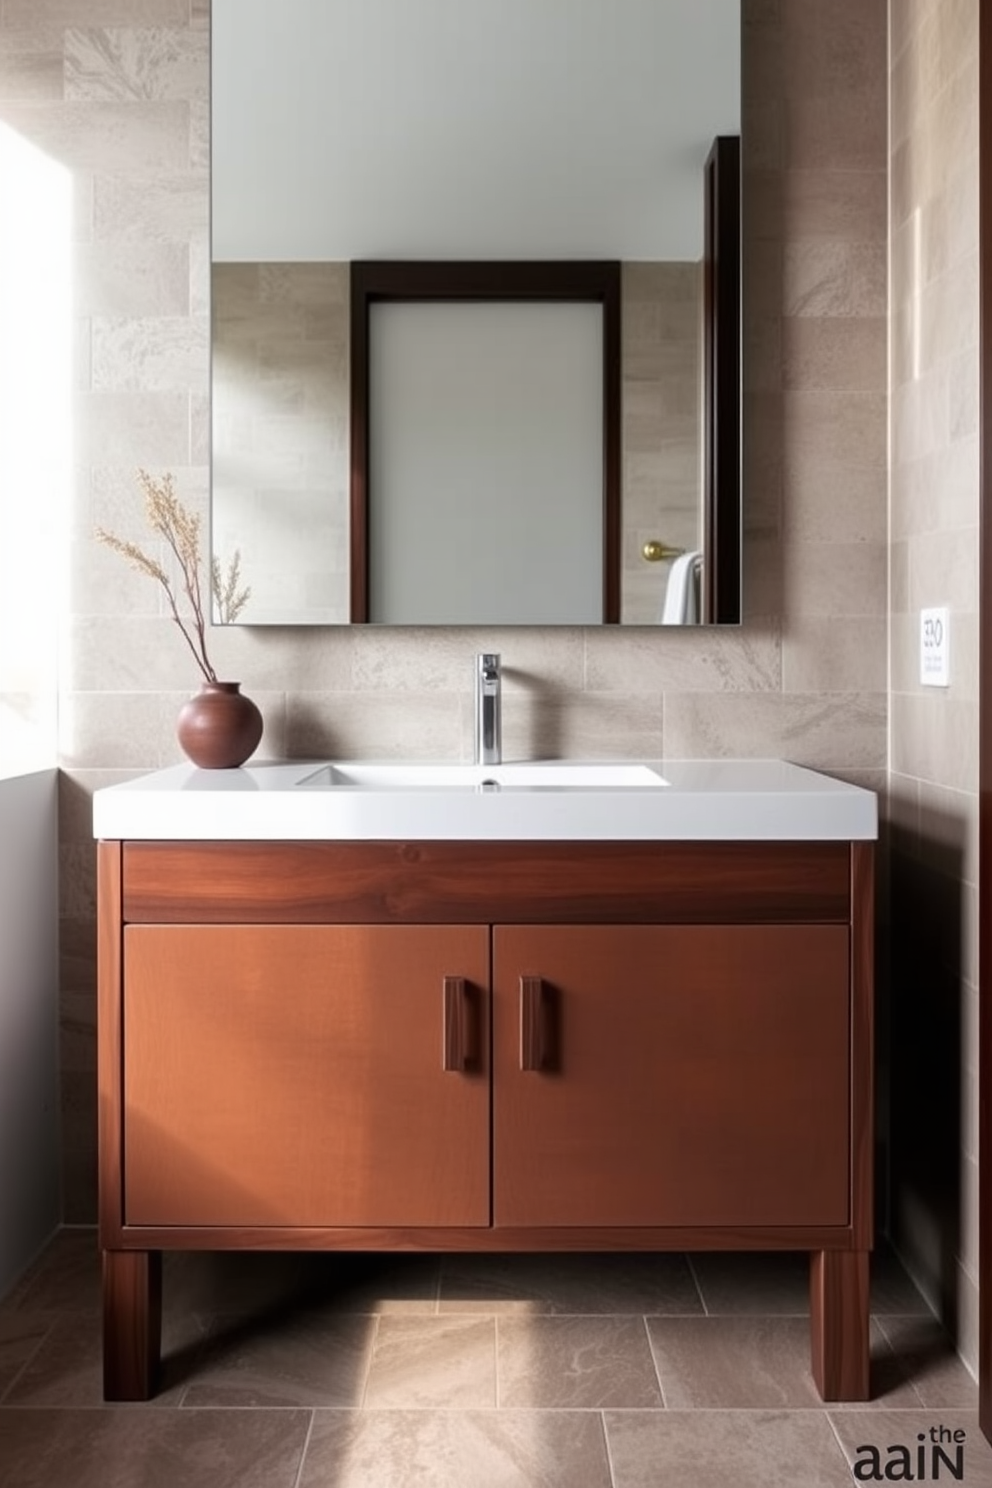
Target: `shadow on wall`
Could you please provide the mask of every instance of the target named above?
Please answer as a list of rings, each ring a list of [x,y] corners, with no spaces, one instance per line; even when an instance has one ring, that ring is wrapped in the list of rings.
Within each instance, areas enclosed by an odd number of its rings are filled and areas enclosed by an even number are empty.
[[[962,1055],[967,989],[964,979],[962,949],[965,934],[961,885],[964,823],[945,815],[928,836],[893,827],[890,836],[890,963],[888,1013],[888,1048],[891,1138],[889,1202],[891,1238],[951,1335],[957,1334],[959,1271],[962,1230]]]

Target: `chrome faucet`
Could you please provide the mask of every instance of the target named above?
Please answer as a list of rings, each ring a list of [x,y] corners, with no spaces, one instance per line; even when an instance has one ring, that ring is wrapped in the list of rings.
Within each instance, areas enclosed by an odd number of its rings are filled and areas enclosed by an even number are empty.
[[[476,658],[475,693],[475,764],[499,764],[501,760],[501,679],[499,654],[481,652]]]

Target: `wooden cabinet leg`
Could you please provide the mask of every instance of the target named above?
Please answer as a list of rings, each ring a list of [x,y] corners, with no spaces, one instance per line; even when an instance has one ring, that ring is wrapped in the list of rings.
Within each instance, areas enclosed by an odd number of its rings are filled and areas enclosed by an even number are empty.
[[[811,1254],[810,1290],[811,1320],[812,1372],[818,1389],[824,1401],[864,1401],[870,1398],[869,1363],[869,1253],[865,1251],[820,1251]]]
[[[103,1255],[103,1340],[104,1396],[108,1401],[136,1401],[149,1399],[154,1392],[160,1359],[161,1325],[161,1251],[122,1251],[104,1250]]]

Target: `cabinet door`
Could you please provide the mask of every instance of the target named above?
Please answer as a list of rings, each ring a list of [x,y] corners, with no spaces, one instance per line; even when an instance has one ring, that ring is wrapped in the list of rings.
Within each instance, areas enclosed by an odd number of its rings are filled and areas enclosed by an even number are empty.
[[[847,927],[835,926],[638,926],[504,927],[494,931],[494,1224],[499,1225],[659,1225],[712,1226],[844,1225],[849,1212],[849,960]]]
[[[346,1226],[487,1225],[490,1219],[488,1026],[489,936],[488,927],[206,926],[129,926],[125,932],[124,1078],[124,1213],[129,1224]]]

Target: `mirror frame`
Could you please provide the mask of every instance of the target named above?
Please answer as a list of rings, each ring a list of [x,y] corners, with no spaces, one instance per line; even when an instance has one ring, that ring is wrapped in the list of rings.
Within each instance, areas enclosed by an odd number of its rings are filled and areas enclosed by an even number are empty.
[[[742,292],[741,149],[739,136],[717,136],[706,162],[704,179],[703,386],[703,424],[704,438],[702,488],[704,555],[701,618],[703,624],[740,624],[742,619],[743,494],[742,483]]]
[[[351,376],[350,409],[351,464],[350,623],[366,623],[369,619],[369,538],[371,497],[369,321],[371,305],[383,301],[486,302],[576,302],[601,304],[603,316],[603,624],[617,624],[620,618],[621,470],[621,310],[619,261],[494,261],[360,260],[351,262]]]

